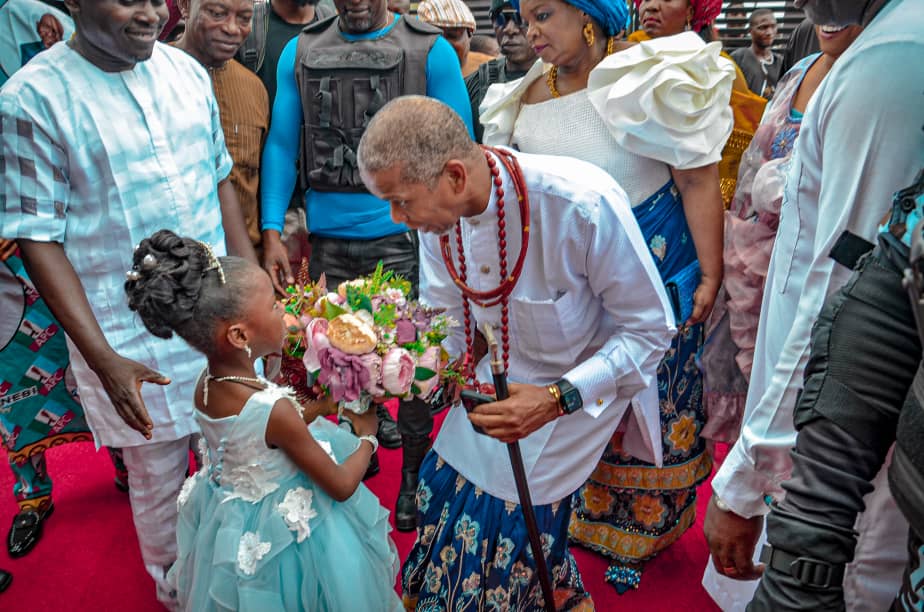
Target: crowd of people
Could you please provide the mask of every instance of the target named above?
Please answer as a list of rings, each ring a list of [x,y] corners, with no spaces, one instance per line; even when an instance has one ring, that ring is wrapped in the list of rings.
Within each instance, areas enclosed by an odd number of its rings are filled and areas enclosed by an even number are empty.
[[[924,236],[924,103],[924,14],[913,0],[796,0],[807,16],[780,54],[775,13],[759,7],[746,16],[751,44],[728,55],[716,39],[721,0],[635,0],[636,32],[624,0],[491,0],[492,37],[478,36],[475,16],[462,0],[393,0],[64,0],[0,1],[0,432],[15,478],[16,513],[6,542],[12,557],[32,551],[55,507],[43,452],[58,443],[92,439],[113,456],[115,484],[129,496],[143,563],[165,608],[188,610],[357,610],[594,609],[570,545],[587,547],[610,561],[602,578],[620,593],[639,586],[646,564],[695,524],[697,489],[712,474],[716,443],[730,448],[714,477],[704,528],[711,555],[703,586],[724,610],[915,610],[924,604],[924,423],[921,355]],[[444,384],[437,403],[401,398],[395,420],[384,403],[334,422],[329,399],[299,403],[273,370],[287,328],[278,300],[300,270],[334,288],[381,265],[410,282],[411,295],[460,322],[443,344],[471,389],[493,379],[483,330],[493,330],[510,395],[475,405],[458,402],[462,385]],[[378,445],[403,452],[398,499],[380,500],[361,482],[378,472]],[[394,508],[392,525],[417,537],[406,559],[397,556],[384,503]],[[449,408],[434,437],[434,411]],[[13,577],[0,570],[0,592]]]

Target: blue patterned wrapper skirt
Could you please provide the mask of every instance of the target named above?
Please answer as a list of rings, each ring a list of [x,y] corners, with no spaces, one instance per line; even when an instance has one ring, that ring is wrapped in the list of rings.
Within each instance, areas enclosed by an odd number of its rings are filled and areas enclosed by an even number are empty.
[[[678,320],[679,331],[659,365],[657,373],[662,440],[663,466],[659,467],[623,453],[621,432],[615,433],[589,479],[576,495],[574,514],[570,527],[572,541],[603,554],[616,561],[605,577],[619,589],[636,587],[641,574],[638,565],[676,541],[695,522],[696,488],[711,473],[712,459],[700,434],[705,422],[702,375],[696,358],[703,344],[703,324],[683,328]],[[671,181],[633,210],[662,280],[668,284],[697,262],[696,253],[677,189]],[[699,279],[687,277],[687,286],[680,291],[681,311],[692,309],[692,296]]]
[[[420,468],[418,491],[418,537],[402,568],[403,599],[407,610],[432,611],[506,610],[513,611],[544,610],[544,603],[520,505],[491,496],[468,481],[431,450]],[[568,522],[571,515],[570,496],[559,502],[535,507],[544,555],[552,578],[556,610],[593,610],[593,603],[584,588],[574,559],[568,547]]]

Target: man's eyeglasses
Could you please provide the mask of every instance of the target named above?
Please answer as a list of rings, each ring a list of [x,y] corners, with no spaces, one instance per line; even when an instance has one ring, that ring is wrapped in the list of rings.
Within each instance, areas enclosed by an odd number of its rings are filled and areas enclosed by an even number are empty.
[[[525,24],[519,12],[513,11],[499,11],[493,15],[493,24],[495,28],[501,29],[505,27],[508,21],[512,21],[517,28],[524,28]]]

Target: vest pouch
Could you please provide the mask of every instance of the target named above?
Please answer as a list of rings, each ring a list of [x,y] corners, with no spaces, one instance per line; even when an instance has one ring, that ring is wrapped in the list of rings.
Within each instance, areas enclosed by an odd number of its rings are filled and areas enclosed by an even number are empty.
[[[401,95],[404,64],[404,50],[393,46],[372,46],[355,43],[346,46],[313,49],[300,63],[303,111],[306,119],[304,137],[303,173],[310,187],[321,191],[364,192],[357,164],[356,151],[363,132],[374,114],[390,100]]]

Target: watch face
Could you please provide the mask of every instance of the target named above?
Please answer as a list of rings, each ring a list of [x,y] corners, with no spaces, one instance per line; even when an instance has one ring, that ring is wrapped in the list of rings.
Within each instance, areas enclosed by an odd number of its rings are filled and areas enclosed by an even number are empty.
[[[563,410],[566,414],[570,414],[582,408],[583,404],[582,399],[578,390],[566,380],[562,379],[557,384],[561,393],[561,398],[560,402]]]

